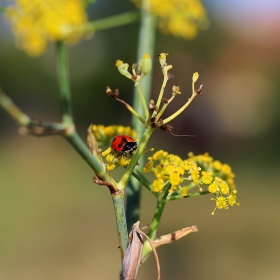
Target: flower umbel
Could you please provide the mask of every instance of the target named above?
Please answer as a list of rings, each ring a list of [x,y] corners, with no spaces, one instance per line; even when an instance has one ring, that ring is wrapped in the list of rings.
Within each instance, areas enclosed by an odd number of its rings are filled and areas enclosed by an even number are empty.
[[[34,1],[17,0],[13,5],[8,8],[6,14],[12,25],[12,29],[16,37],[18,45],[26,51],[29,55],[34,56],[42,54],[46,49],[48,42],[65,40],[69,42],[77,42],[82,35],[79,29],[81,26],[87,22],[87,16],[85,10],[85,4],[83,0],[32,0]]]
[[[179,156],[171,154],[162,150],[159,150],[152,156],[148,158],[148,162],[143,169],[143,172],[153,172],[156,178],[152,184],[152,191],[156,193],[160,193],[164,191],[168,191],[167,200],[171,200],[211,193],[216,197],[211,199],[216,202],[216,206],[212,214],[213,216],[215,209],[228,209],[229,206],[240,205],[236,201],[236,197],[237,191],[235,190],[234,179],[233,181],[234,176],[229,165],[220,163],[220,165],[207,153],[195,156],[191,152],[186,160],[181,159]],[[195,187],[198,187],[199,193],[193,193],[189,192]],[[226,172],[222,172],[223,168]],[[208,190],[203,190],[204,187]]]

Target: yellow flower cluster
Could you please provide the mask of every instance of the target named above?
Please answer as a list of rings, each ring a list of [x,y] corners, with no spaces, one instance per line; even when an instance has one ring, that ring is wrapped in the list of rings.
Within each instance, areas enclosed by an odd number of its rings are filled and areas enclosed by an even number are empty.
[[[105,158],[107,162],[106,169],[109,171],[114,169],[119,166],[121,166],[126,167],[130,162],[132,158],[132,155],[128,154],[123,154],[119,152],[114,151],[110,146],[109,148],[100,154],[104,157],[106,157]]]
[[[186,39],[191,39],[196,36],[199,28],[207,28],[209,22],[207,18],[205,9],[203,5],[200,0],[169,0],[165,1],[159,0],[147,0],[150,12],[159,17],[159,26],[161,30],[165,33],[169,33]],[[131,0],[139,7],[140,0]]]
[[[193,196],[187,192],[196,186],[199,188],[200,193],[211,193],[215,195],[215,198],[211,198],[216,202],[216,206],[212,214],[214,214],[215,209],[228,209],[229,206],[239,205],[236,200],[237,191],[235,189],[234,180],[234,176],[229,165],[223,164],[219,161],[215,160],[207,153],[195,156],[191,153],[189,154],[189,158],[185,160],[176,155],[170,154],[162,150],[158,151],[152,156],[148,158],[148,162],[142,172],[154,172],[156,179],[152,182],[153,191],[159,193],[168,190],[170,199],[171,197],[182,198],[188,196]],[[203,186],[207,186],[207,191],[203,191]],[[181,186],[184,182],[187,186]],[[156,161],[158,164],[154,166]]]
[[[92,125],[92,130],[97,142],[98,146],[108,145],[110,144],[112,140],[116,135],[123,134],[127,135],[135,139],[137,135],[136,131],[132,129],[132,128],[128,126],[114,125],[109,126],[99,125]]]
[[[83,0],[21,0],[17,0],[14,4],[7,9],[6,14],[12,25],[12,29],[16,37],[19,46],[25,50],[29,55],[36,56],[42,54],[45,50],[49,41],[56,41],[65,40],[69,42],[75,42],[83,35],[79,30],[80,27],[87,22],[87,16],[85,10],[85,5]]]

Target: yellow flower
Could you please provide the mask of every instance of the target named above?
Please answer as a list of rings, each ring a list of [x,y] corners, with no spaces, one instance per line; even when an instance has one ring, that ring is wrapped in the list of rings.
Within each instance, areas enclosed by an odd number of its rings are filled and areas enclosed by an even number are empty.
[[[169,182],[170,180],[171,185],[179,185],[183,180],[180,175],[180,174],[176,172],[172,172],[174,173],[171,173],[169,177]]]
[[[159,17],[159,28],[165,33],[169,33],[181,37],[185,39],[191,39],[196,36],[199,28],[206,28],[209,24],[204,7],[200,0],[168,0],[164,1],[160,0],[148,0],[148,6],[151,13]],[[140,0],[131,0],[138,6],[140,5]]]
[[[151,160],[150,159],[143,169],[144,174],[145,173],[150,172],[152,171],[154,162]]]
[[[15,35],[19,45],[22,48],[31,56],[36,56],[42,54],[46,49],[48,42],[65,40],[69,42],[77,42],[82,36],[80,29],[87,21],[87,16],[85,10],[85,5],[83,0],[34,0],[30,1],[26,0],[17,0],[14,4],[7,9],[6,14],[11,23],[13,32]]]
[[[213,162],[213,168],[218,171],[220,171],[222,168],[222,163],[220,161],[216,160]]]
[[[229,205],[233,206],[233,205],[237,204],[235,205],[239,206],[239,203],[237,203],[236,198],[237,191],[235,190],[234,189],[230,195],[229,195],[227,199],[228,199],[228,201]]]
[[[183,197],[186,197],[188,193],[188,191],[187,187],[182,187],[181,193]]]
[[[201,172],[202,176],[202,182],[205,184],[209,184],[213,181],[212,172],[207,172],[203,171]]]
[[[213,182],[212,184],[208,186],[208,191],[213,194],[215,194],[216,193],[218,189],[218,185],[217,182]]]
[[[157,151],[155,154],[154,152],[153,159],[154,160],[158,160],[162,159],[162,158],[167,156],[168,154],[168,153],[162,150]]]
[[[161,192],[164,185],[164,180],[161,178],[154,180],[152,185],[153,187],[153,191],[155,192],[159,192],[159,193]]]

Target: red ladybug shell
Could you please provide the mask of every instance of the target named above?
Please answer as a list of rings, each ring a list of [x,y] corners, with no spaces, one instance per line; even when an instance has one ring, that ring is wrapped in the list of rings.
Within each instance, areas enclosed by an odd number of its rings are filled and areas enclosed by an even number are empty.
[[[128,153],[133,154],[137,148],[137,144],[130,136],[124,135],[118,135],[116,136],[115,136],[111,143],[111,147],[114,151]]]

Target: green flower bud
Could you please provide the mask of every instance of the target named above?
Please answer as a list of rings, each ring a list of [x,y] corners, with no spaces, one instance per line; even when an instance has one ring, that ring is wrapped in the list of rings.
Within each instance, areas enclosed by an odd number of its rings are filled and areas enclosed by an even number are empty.
[[[116,66],[121,74],[125,76],[130,79],[132,79],[132,76],[127,70],[129,66],[128,64],[123,62],[124,61],[118,60],[116,62]]]
[[[139,63],[139,67],[141,71],[144,75],[148,74],[150,72],[152,68],[152,61],[150,55],[146,53],[146,54],[143,55],[142,58]]]

